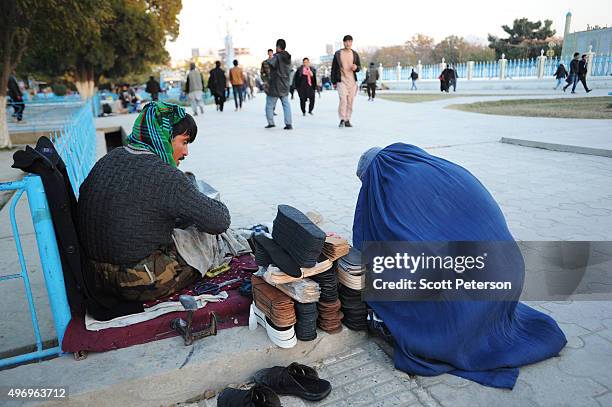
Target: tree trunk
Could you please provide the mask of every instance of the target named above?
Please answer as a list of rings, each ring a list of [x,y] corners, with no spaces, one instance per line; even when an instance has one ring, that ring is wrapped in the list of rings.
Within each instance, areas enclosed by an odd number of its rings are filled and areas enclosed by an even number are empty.
[[[6,107],[7,97],[4,95],[0,95],[0,150],[4,149],[8,149],[12,148],[12,145],[8,131],[7,111],[5,107]]]
[[[80,95],[83,100],[86,100],[92,97],[95,93],[95,84],[93,76],[93,68],[84,66],[80,66],[77,70],[75,77],[75,84]]]

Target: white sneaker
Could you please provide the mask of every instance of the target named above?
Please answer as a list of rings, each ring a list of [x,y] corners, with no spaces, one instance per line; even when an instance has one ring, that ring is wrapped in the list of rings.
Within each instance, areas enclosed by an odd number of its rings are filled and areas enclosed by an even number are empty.
[[[257,328],[257,324],[261,325],[266,331],[269,338],[274,344],[282,348],[292,348],[297,344],[297,340],[293,326],[284,330],[278,330],[267,323],[265,314],[256,307],[255,303],[252,303],[250,308],[249,325],[249,330],[254,330]]]

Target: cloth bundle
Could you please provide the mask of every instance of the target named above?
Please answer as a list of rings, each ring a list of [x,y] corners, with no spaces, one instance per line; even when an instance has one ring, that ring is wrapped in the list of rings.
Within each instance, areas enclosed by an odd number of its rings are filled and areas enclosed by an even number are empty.
[[[294,309],[294,302],[290,297],[276,288],[268,284],[262,279],[256,276],[252,276],[252,290],[254,301],[258,309],[262,311],[271,321],[275,326],[283,328],[294,325],[296,321],[296,317]]]
[[[324,272],[310,277],[313,280],[319,284],[320,292],[320,301],[327,302],[333,302],[338,299],[337,278],[337,270],[336,263],[333,263],[333,266],[328,270]]]
[[[341,308],[341,304],[340,299],[332,302],[328,302],[320,301],[317,306],[319,315],[318,318],[318,324],[319,328],[326,332],[331,333],[335,333],[339,332],[342,328],[342,323],[341,321],[344,315],[340,310]]]
[[[326,257],[332,261],[334,261],[340,258],[349,254],[350,246],[347,240],[341,237],[336,235],[326,237],[323,247],[323,253]]]
[[[367,330],[367,306],[362,300],[360,291],[352,289],[341,284],[339,284],[338,290],[339,294],[339,298],[342,305],[341,309],[344,316],[342,321],[349,329],[356,330]]]
[[[309,268],[315,266],[319,257],[321,254],[326,236],[324,232],[316,225],[304,214],[295,208],[287,205],[279,205],[277,215],[273,223],[273,229],[272,234],[274,241],[280,245],[297,263],[301,267]]]
[[[295,303],[295,312],[297,317],[297,321],[294,328],[297,338],[302,341],[308,341],[316,339],[317,335],[316,329],[317,325],[318,312],[316,303],[308,303],[304,304],[300,303]]]
[[[286,274],[293,277],[299,278],[303,275],[301,269],[297,262],[274,240],[262,234],[254,237],[256,249],[256,260],[257,264],[264,267],[273,264],[276,266]]]
[[[302,268],[301,271],[302,275],[298,278],[290,276],[283,272],[278,268],[274,266],[269,266],[265,272],[266,280],[271,284],[284,284],[289,283],[294,281],[298,281],[303,278],[311,277],[324,272],[328,270],[334,265],[330,260],[325,260],[318,263],[312,268]]]
[[[338,279],[341,284],[354,290],[362,290],[365,286],[365,267],[362,266],[361,261],[361,252],[351,246],[349,253],[338,261]]]
[[[318,283],[308,278],[301,279],[284,284],[276,284],[270,280],[271,273],[264,273],[263,278],[266,282],[274,286],[299,303],[313,303],[318,301],[320,297],[320,289]],[[270,266],[271,269],[274,266]]]

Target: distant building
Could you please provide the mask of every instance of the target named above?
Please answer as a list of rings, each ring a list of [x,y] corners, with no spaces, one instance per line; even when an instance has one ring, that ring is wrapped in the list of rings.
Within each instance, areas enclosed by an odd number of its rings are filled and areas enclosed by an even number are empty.
[[[228,62],[230,67],[232,66],[231,63],[234,59],[238,60],[240,65],[247,68],[252,67],[258,67],[263,59],[265,59],[266,55],[265,49],[258,58],[252,55],[249,48],[242,48],[234,47],[230,51],[229,56],[226,48],[218,50],[219,59]]]
[[[604,27],[595,27],[587,26],[587,30],[570,33],[571,27],[571,20],[572,14],[568,11],[566,18],[562,51],[562,58],[567,59],[571,59],[574,52],[585,53],[589,52],[589,46],[596,55],[607,55],[612,53],[612,28]]]

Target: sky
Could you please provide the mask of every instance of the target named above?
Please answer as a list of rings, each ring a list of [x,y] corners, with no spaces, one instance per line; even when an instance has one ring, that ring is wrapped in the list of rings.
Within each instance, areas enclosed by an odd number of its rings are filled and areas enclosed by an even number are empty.
[[[354,48],[402,44],[418,32],[434,37],[438,41],[449,35],[459,35],[471,40],[478,39],[485,42],[489,33],[500,36],[504,35],[501,25],[511,25],[515,18],[526,17],[533,21],[551,19],[558,36],[563,36],[566,12],[572,11],[572,31],[585,31],[587,24],[612,27],[612,0],[507,0],[499,2],[492,0],[419,1],[411,0],[396,1],[350,0],[345,1],[323,0],[294,1],[282,0],[263,1],[253,0],[183,0],[183,8],[179,16],[180,34],[175,42],[168,42],[166,46],[173,60],[190,59],[192,48],[217,50],[224,47],[224,38],[228,26],[232,32],[234,47],[248,47],[254,55],[260,54],[265,57],[267,48],[273,48],[277,38],[284,38],[287,42],[287,49],[295,58],[307,56],[315,60],[325,53],[325,44],[339,42],[346,33],[354,36]]]

